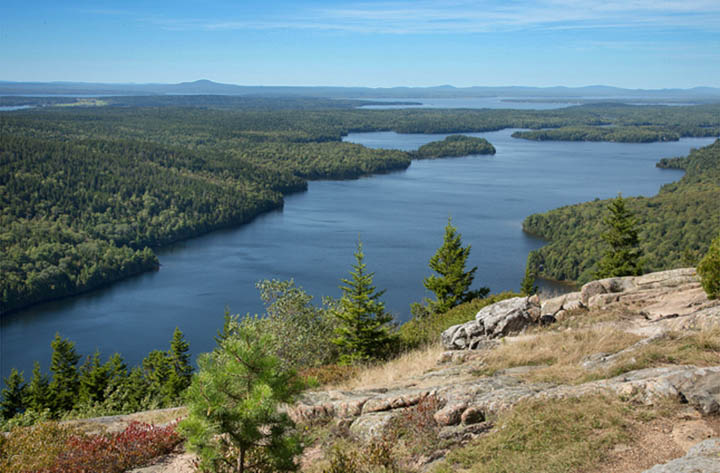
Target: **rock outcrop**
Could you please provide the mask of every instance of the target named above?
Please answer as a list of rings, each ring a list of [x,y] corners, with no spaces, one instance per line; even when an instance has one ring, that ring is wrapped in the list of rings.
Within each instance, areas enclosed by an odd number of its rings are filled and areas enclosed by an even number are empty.
[[[550,323],[563,320],[570,315],[582,310],[620,308],[640,313],[648,320],[662,322],[670,329],[708,328],[708,324],[720,326],[720,301],[708,301],[700,285],[694,267],[646,274],[641,276],[608,278],[587,283],[578,291],[541,301],[537,296],[512,298],[487,306],[479,311],[474,320],[448,328],[442,335],[443,346],[448,350],[466,350],[485,349],[492,345],[492,340],[520,332],[530,325]]]
[[[505,336],[518,332],[530,325],[540,322],[540,305],[538,296],[531,297],[518,297],[504,300],[483,308],[476,314],[475,319],[467,323],[453,326],[447,329],[442,335],[442,342],[446,349],[451,350],[476,349],[485,347],[488,340]]]

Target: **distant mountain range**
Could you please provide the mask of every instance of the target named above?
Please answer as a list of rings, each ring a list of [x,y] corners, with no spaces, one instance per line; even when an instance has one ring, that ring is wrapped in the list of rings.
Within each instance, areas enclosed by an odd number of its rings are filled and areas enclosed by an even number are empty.
[[[18,82],[0,81],[0,95],[172,95],[193,94],[216,95],[261,96],[291,96],[337,98],[441,98],[464,97],[498,97],[523,99],[542,98],[560,99],[587,98],[597,99],[632,98],[650,100],[686,100],[691,101],[720,100],[720,88],[704,87],[697,87],[689,89],[626,89],[600,85],[581,87],[524,87],[520,86],[498,87],[483,87],[479,86],[460,88],[449,85],[444,85],[433,87],[397,87],[387,88],[307,86],[247,86],[219,83],[208,80],[198,80],[193,82],[185,82],[174,84],[115,84],[72,82]]]

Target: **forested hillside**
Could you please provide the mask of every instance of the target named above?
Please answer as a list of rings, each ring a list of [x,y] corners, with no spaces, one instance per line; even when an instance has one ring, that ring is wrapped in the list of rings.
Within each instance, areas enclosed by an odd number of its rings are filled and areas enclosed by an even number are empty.
[[[687,173],[677,182],[663,186],[656,196],[649,198],[638,197],[625,200],[638,219],[641,245],[644,255],[643,268],[646,272],[696,264],[720,229],[720,139],[713,144],[691,152],[686,160],[681,161]],[[530,259],[531,265],[538,269],[539,275],[560,280],[574,280],[582,283],[593,279],[597,263],[605,249],[601,236],[604,230],[603,218],[606,212],[608,201],[597,200],[592,202],[563,207],[546,213],[529,216],[522,225],[525,231],[549,240],[549,244],[532,253]]]
[[[359,102],[306,99],[230,98],[216,96],[170,97],[104,97],[88,107],[85,100],[64,108],[55,103],[41,109],[0,113],[0,271],[0,303],[3,313],[35,302],[75,294],[159,265],[151,248],[248,221],[260,213],[281,206],[283,194],[306,189],[308,179],[342,179],[408,168],[413,155],[400,151],[371,149],[340,141],[349,132],[391,130],[402,133],[455,133],[497,130],[510,127],[534,129],[572,127],[593,130],[613,129],[628,136],[640,129],[654,130],[658,136],[707,136],[720,134],[720,105],[683,107],[596,105],[553,110],[363,110],[354,108]],[[556,262],[547,250],[546,274],[576,279],[579,274],[551,269],[573,261]],[[472,149],[451,141],[428,148],[452,146],[454,155]],[[528,229],[546,236],[546,225],[529,220]],[[697,250],[705,241],[705,230],[691,248]],[[663,267],[664,259],[653,261],[653,267]]]

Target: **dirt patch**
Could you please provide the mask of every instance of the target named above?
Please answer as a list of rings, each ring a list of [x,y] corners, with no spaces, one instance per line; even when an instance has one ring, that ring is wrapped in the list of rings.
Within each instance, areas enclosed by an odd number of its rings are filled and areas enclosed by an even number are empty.
[[[697,411],[689,408],[672,417],[657,419],[633,426],[637,441],[630,444],[620,444],[615,447],[606,461],[596,469],[590,470],[582,473],[603,473],[611,471],[615,473],[640,473],[658,464],[662,464],[685,455],[692,446],[708,438],[720,436],[720,416],[702,417]]]

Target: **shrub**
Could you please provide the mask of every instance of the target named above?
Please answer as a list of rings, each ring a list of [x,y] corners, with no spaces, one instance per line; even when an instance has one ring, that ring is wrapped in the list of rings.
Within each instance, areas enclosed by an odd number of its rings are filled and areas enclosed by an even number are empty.
[[[712,241],[707,253],[700,263],[697,269],[701,279],[702,286],[710,299],[716,299],[720,297],[720,235]]]
[[[35,472],[40,473],[66,473],[73,472],[120,473],[132,468],[144,465],[154,458],[172,452],[182,439],[175,431],[175,423],[162,428],[133,421],[124,431],[108,434],[86,435],[72,427],[55,422],[46,422],[30,428],[15,428],[0,446],[0,471],[7,473]]]

